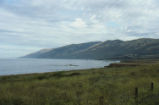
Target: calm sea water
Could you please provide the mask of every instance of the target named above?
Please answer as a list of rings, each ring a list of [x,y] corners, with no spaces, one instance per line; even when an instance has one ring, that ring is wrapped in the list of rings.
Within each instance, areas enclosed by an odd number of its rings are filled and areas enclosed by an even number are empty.
[[[0,59],[0,75],[6,75],[23,74],[35,73],[50,72],[61,71],[76,70],[83,69],[96,68],[100,68],[110,64],[110,63],[117,62],[119,61],[114,61],[96,60],[78,60],[72,59],[74,60],[66,59]]]

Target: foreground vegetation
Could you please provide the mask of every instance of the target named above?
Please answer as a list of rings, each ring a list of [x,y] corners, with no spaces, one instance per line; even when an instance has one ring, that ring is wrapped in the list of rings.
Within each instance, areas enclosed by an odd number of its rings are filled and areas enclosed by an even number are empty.
[[[159,105],[159,62],[150,62],[139,63],[142,65],[128,66],[123,66],[118,67],[116,66],[98,69],[82,70],[77,71],[57,72],[53,73],[35,74],[24,75],[10,76],[6,76],[0,77],[0,105]],[[135,98],[135,91],[136,86],[139,90],[138,97]],[[150,90],[150,84],[152,81],[154,84],[154,91]]]

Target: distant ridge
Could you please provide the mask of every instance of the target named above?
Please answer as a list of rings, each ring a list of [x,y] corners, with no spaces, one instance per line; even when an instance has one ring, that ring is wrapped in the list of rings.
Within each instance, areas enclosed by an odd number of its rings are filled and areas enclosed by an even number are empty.
[[[44,49],[40,51],[24,56],[26,58],[46,58],[71,59],[150,59],[159,58],[159,39],[143,38],[142,39],[138,39],[129,41],[113,40],[110,40],[102,42],[92,42],[77,44],[73,44],[57,48],[53,49]]]

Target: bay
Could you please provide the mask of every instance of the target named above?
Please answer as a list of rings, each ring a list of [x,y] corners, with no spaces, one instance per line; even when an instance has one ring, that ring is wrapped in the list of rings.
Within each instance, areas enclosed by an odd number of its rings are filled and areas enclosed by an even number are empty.
[[[78,70],[86,69],[97,68],[101,68],[110,64],[110,63],[117,62],[119,61],[102,60],[93,60],[69,59],[0,59],[0,75],[7,75],[24,74],[37,73],[52,72],[61,71]]]

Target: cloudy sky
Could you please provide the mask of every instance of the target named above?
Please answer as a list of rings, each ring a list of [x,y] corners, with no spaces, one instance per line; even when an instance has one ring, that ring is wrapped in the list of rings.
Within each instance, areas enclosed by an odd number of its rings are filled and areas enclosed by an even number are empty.
[[[53,48],[73,43],[79,43],[91,41],[101,41],[117,39],[128,40],[139,38],[147,37],[154,38],[159,38],[159,0],[0,0],[0,58],[13,57],[22,56],[31,52],[37,51],[42,48]]]

